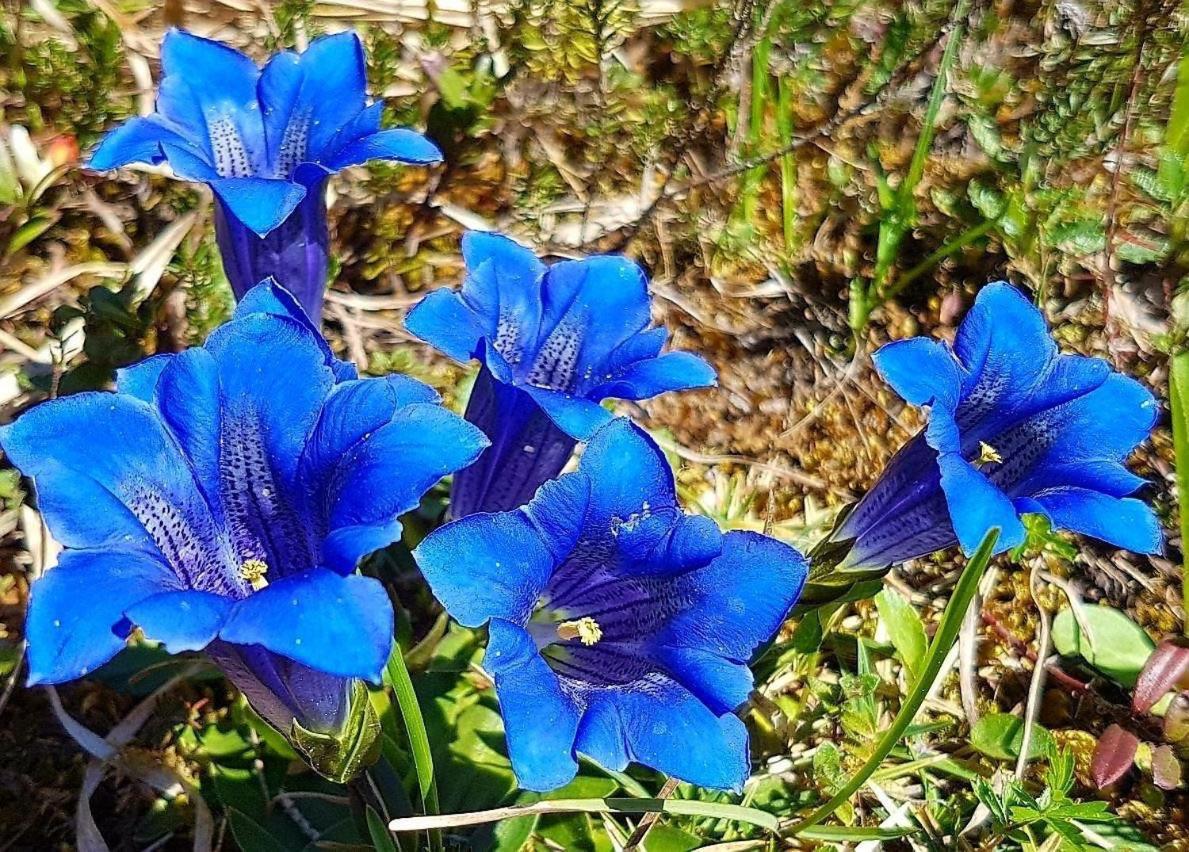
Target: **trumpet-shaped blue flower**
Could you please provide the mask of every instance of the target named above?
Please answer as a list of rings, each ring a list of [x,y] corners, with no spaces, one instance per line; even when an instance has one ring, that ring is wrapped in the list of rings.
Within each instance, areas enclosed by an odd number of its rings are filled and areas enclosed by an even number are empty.
[[[476,464],[454,477],[451,512],[457,518],[476,512],[510,510],[527,502],[539,486],[561,472],[578,440],[586,440],[612,417],[599,403],[606,398],[638,400],[675,390],[713,386],[714,370],[700,357],[686,352],[660,353],[668,335],[663,328],[651,328],[646,276],[636,264],[621,256],[597,256],[545,266],[530,251],[499,235],[469,232],[462,241],[467,274],[460,292],[440,290],[427,295],[406,317],[409,331],[456,360],[479,359],[481,367],[466,410],[466,418],[480,427],[493,443]]]
[[[844,565],[878,567],[918,557],[958,544],[970,555],[991,527],[1000,527],[999,547],[1006,550],[1023,542],[1026,532],[1019,515],[1032,512],[1046,516],[1055,528],[1082,533],[1137,552],[1154,553],[1161,549],[1160,527],[1152,511],[1143,501],[1129,497],[1144,481],[1127,470],[1123,462],[1153,427],[1158,411],[1154,397],[1135,380],[1117,373],[1102,359],[1059,354],[1040,311],[1007,283],[985,286],[958,330],[953,347],[922,337],[890,343],[874,355],[878,371],[909,404],[930,406],[928,427],[900,450],[879,479],[832,536],[835,542],[853,541]]]
[[[295,720],[309,731],[334,731],[343,721],[352,677],[378,681],[392,644],[392,608],[381,583],[354,573],[359,559],[399,538],[399,518],[442,476],[474,460],[486,442],[479,431],[440,406],[432,390],[403,376],[357,380],[350,366],[336,360],[289,293],[264,283],[246,295],[234,319],[214,332],[203,347],[150,359],[119,374],[117,393],[79,393],[39,405],[0,431],[0,446],[36,487],[40,508],[51,531],[66,548],[59,564],[33,583],[27,622],[30,684],[58,683],[86,675],[118,653],[135,627],[171,652],[206,650],[265,718],[287,733]]]
[[[92,168],[106,170],[134,163],[168,164],[179,178],[207,183],[215,193],[217,234],[225,269],[238,298],[270,276],[291,291],[315,322],[320,317],[328,263],[328,231],[324,194],[327,175],[377,158],[424,165],[441,159],[439,150],[422,136],[407,129],[381,129],[383,103],[367,103],[364,55],[358,35],[348,32],[317,39],[301,54],[286,51],[275,54],[261,70],[251,59],[228,46],[173,29],[166,36],[161,50],[162,76],[155,114],[132,118],[108,134],[89,160]]]
[[[432,532],[413,553],[430,586],[452,616],[468,627],[489,626],[489,640],[483,665],[494,678],[513,768],[522,787],[545,792],[574,778],[580,753],[616,771],[635,761],[701,786],[740,789],[749,772],[746,729],[733,711],[749,696],[753,680],[747,664],[758,646],[773,636],[798,596],[806,575],[806,563],[796,550],[774,539],[745,531],[722,534],[710,518],[683,515],[676,502],[673,475],[660,449],[624,418],[601,428],[586,447],[578,471],[545,484],[526,507],[506,513],[469,515]]]

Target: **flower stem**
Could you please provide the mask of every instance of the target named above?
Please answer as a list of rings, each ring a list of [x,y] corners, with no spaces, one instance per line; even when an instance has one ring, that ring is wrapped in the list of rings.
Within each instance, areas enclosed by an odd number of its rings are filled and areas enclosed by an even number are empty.
[[[390,656],[385,672],[385,680],[392,688],[406,728],[415,767],[424,810],[427,815],[436,815],[439,811],[438,799],[431,748],[422,712],[401,650],[398,644]],[[430,848],[438,851],[442,848],[440,833],[435,829],[429,829]]]
[[[824,804],[807,817],[797,822],[781,833],[785,835],[795,835],[827,818],[865,784],[900,740],[914,719],[939,674],[948,651],[953,646],[969,606],[978,588],[980,580],[989,562],[999,535],[998,527],[987,532],[978,549],[964,567],[941,619],[934,638],[928,649],[922,670],[892,723],[860,770]]]

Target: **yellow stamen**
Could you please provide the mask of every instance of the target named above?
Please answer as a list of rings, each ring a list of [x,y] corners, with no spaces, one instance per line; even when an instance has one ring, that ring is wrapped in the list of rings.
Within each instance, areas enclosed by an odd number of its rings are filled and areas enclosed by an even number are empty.
[[[557,632],[560,638],[564,640],[579,639],[584,646],[592,646],[602,639],[602,629],[592,617],[584,617],[575,621],[568,621],[560,623],[557,628]]]
[[[995,448],[986,442],[980,441],[980,449],[979,456],[976,462],[976,466],[980,466],[992,463],[999,464],[1003,464],[1003,458]]]
[[[240,567],[240,575],[243,580],[252,586],[254,590],[259,590],[268,585],[264,575],[268,572],[268,567],[267,563],[259,559],[247,559]]]

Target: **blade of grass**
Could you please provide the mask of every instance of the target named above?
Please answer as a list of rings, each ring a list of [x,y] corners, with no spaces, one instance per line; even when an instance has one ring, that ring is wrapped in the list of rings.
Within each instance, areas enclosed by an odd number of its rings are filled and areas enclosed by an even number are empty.
[[[792,85],[786,77],[780,76],[777,81],[777,104],[776,121],[779,143],[786,151],[780,158],[782,229],[785,254],[791,259],[795,240],[796,188],[796,166],[795,153],[792,146],[793,138]]]
[[[996,528],[988,532],[977,550],[963,569],[926,655],[921,674],[911,688],[895,718],[867,760],[854,776],[825,803],[808,816],[794,824],[782,833],[795,836],[829,816],[863,786],[905,734],[933,686],[948,652],[955,642],[967,609],[976,592],[981,578],[992,556],[999,532]]]
[[[410,745],[424,809],[427,814],[438,814],[439,806],[431,748],[424,720],[408,669],[400,647],[396,644],[385,669],[385,682],[391,686],[404,722]],[[441,834],[430,828],[430,845],[433,850],[442,850]]]
[[[749,823],[774,832],[778,826],[778,819],[773,815],[757,809],[728,804],[690,800],[665,800],[654,798],[595,798],[591,799],[569,799],[544,801],[528,805],[512,806],[467,813],[394,819],[388,825],[390,831],[401,832],[442,829],[474,825],[537,814],[564,813],[664,813]]]
[[[1189,352],[1181,352],[1171,357],[1169,379],[1176,475],[1179,509],[1181,540],[1189,543],[1189,413],[1186,409],[1186,393],[1189,389]],[[1189,578],[1189,569],[1189,551],[1183,564],[1182,591],[1186,616],[1183,630],[1189,636]]]

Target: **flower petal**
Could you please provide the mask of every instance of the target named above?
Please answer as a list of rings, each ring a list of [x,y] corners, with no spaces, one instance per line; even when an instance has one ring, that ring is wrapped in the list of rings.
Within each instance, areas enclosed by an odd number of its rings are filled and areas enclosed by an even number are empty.
[[[105,393],[81,393],[37,405],[8,426],[0,428],[0,443],[12,462],[37,485],[40,509],[52,533],[64,546],[84,548],[117,547],[123,552],[139,551],[150,556],[162,555],[178,570],[203,567],[217,575],[226,550],[187,461],[151,405],[129,396]]]
[[[147,358],[130,366],[116,369],[116,387],[118,392],[146,402],[151,402],[161,373],[175,356],[174,354],[159,354]]]
[[[1132,498],[1118,498],[1085,488],[1068,487],[1053,489],[1036,495],[1035,499],[1042,507],[1056,528],[1081,533],[1137,553],[1160,554],[1163,550],[1162,532],[1159,522],[1152,509],[1143,502]]]
[[[542,793],[562,786],[576,777],[578,765],[573,753],[579,718],[578,710],[571,698],[564,693],[556,676],[541,657],[529,634],[520,627],[497,617],[490,622],[489,641],[482,663],[494,680],[505,727],[509,755],[519,786]]]
[[[937,405],[952,411],[957,405],[961,389],[962,376],[959,365],[951,351],[942,344],[926,338],[919,337],[894,342],[881,347],[872,358],[881,375],[906,402],[913,405]]]
[[[394,128],[381,131],[350,141],[328,156],[323,156],[319,161],[330,170],[337,171],[350,166],[361,165],[372,160],[390,160],[410,164],[430,164],[442,161],[441,150],[421,134],[405,128]]]
[[[473,462],[488,444],[480,431],[439,405],[415,403],[401,408],[402,416],[377,430],[369,437],[356,443],[342,457],[324,499],[329,512],[328,522],[330,531],[322,549],[329,563],[340,564],[351,558],[357,560],[366,554],[353,552],[341,546],[343,537],[350,536],[358,542],[357,535],[343,531],[360,526],[386,525],[401,514],[417,506],[422,495],[444,476]]]
[[[255,177],[230,177],[211,180],[209,185],[239,222],[256,234],[263,237],[276,228],[289,217],[302,201],[307,191],[304,186],[286,180],[270,179]]]
[[[613,690],[592,690],[578,729],[576,749],[612,771],[622,771],[631,760],[695,785],[720,789],[741,790],[750,770],[746,727],[732,714],[716,715],[686,689],[665,675],[655,673],[638,682]]]
[[[132,624],[142,629],[148,639],[160,642],[170,654],[202,650],[215,639],[234,603],[232,598],[210,593],[187,589],[162,592],[140,600],[125,610],[125,615]]]
[[[159,165],[167,156],[162,148],[162,142],[168,142],[180,147],[193,147],[193,142],[183,134],[182,129],[171,125],[162,116],[154,114],[148,116],[131,118],[108,133],[94,151],[87,165],[92,169],[104,171],[137,163]]]
[[[312,118],[308,131],[308,154],[305,159],[320,161],[327,145],[345,125],[366,107],[366,68],[362,43],[357,33],[351,30],[315,39],[299,57],[303,75],[303,83],[291,110],[295,118],[303,114]]]
[[[965,554],[972,555],[991,528],[999,528],[996,553],[1017,546],[1025,540],[1026,532],[1010,499],[983,474],[955,453],[944,453],[939,458],[942,486],[950,512],[954,530]]]
[[[138,551],[68,550],[62,554],[58,565],[48,570],[32,584],[25,630],[28,645],[29,685],[60,683],[87,675],[116,655],[125,645],[127,633],[124,610],[138,601],[179,585],[175,576],[160,559]]]
[[[526,623],[556,564],[548,542],[522,511],[494,514],[476,514],[451,522],[429,534],[414,551],[414,558],[435,595],[455,620],[468,627],[478,627],[489,619],[503,619],[521,625]]]
[[[383,586],[377,580],[357,575],[343,576],[323,568],[281,578],[235,604],[220,632],[222,640],[241,645],[257,645],[322,672],[345,677],[359,677],[378,684],[392,646],[393,616],[391,605]]]
[[[596,432],[584,452],[580,468],[592,481],[591,506],[586,522],[593,529],[608,530],[615,519],[620,527],[631,518],[677,506],[673,473],[663,452],[643,431],[625,418],[617,418]]]
[[[651,357],[633,362],[614,372],[612,378],[586,392],[587,397],[598,399],[609,397],[631,400],[647,399],[669,391],[716,386],[717,380],[715,370],[702,357],[686,352],[670,352],[656,357]]]
[[[484,334],[484,329],[480,326],[474,313],[466,304],[458,293],[446,290],[434,290],[410,310],[405,319],[406,330],[412,335],[425,341],[455,360],[464,363],[477,355],[480,348],[479,343]]]
[[[613,415],[596,402],[570,395],[564,392],[528,385],[522,387],[560,429],[577,440],[588,440],[598,430],[613,420]]]

